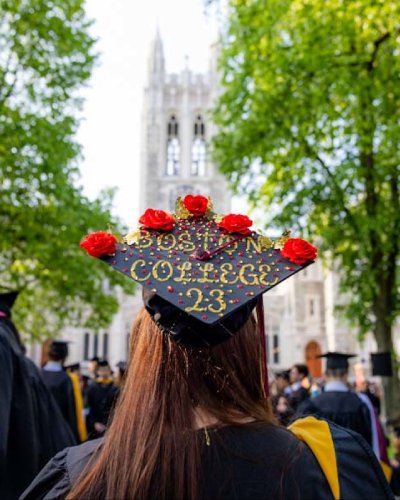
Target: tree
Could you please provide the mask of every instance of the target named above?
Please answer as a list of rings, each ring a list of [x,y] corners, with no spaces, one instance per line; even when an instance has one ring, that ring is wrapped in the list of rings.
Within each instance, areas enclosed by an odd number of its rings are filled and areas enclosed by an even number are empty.
[[[88,201],[78,184],[80,149],[74,138],[78,123],[77,111],[81,104],[78,94],[79,88],[88,80],[96,57],[93,50],[95,41],[88,33],[90,22],[86,19],[82,0],[15,0],[0,2],[0,223],[1,230],[0,251],[1,285],[3,289],[22,289],[16,308],[16,320],[25,334],[37,337],[57,334],[64,325],[87,325],[98,328],[108,324],[118,305],[112,293],[105,293],[104,282],[129,284],[105,267],[87,257],[79,247],[80,240],[86,232],[96,229],[107,229],[108,223],[117,224],[110,214],[112,192],[102,193],[96,201]]]
[[[393,326],[399,313],[399,244],[400,230],[399,175],[400,153],[400,64],[399,49],[400,3],[381,0],[359,0],[352,2],[337,0],[282,0],[274,2],[263,0],[230,0],[227,30],[223,35],[220,62],[222,89],[214,115],[219,130],[214,143],[215,158],[235,189],[248,195],[254,205],[268,207],[265,214],[267,224],[297,227],[323,241],[322,252],[329,251],[332,261],[339,264],[342,290],[350,293],[345,313],[358,327],[361,337],[368,331],[373,331],[379,350],[392,352],[395,377],[383,380],[389,417],[400,422],[400,390],[392,336]]]

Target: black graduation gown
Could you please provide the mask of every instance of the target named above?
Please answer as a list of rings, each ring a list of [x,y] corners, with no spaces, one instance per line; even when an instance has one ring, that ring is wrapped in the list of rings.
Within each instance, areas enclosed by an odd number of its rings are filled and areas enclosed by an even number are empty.
[[[201,490],[198,500],[226,500],[230,499],[251,500],[332,500],[334,491],[314,454],[307,445],[286,429],[269,425],[252,423],[237,427],[229,426],[209,431],[210,439],[210,446],[203,445],[200,479]],[[358,435],[329,423],[336,461],[332,466],[330,473],[339,483],[339,498],[357,500],[366,499],[383,500],[394,499],[380,467],[372,451]],[[64,499],[79,478],[91,458],[96,459],[96,452],[102,447],[103,439],[98,439],[63,451],[50,461],[22,496],[20,500],[39,500]],[[199,429],[200,439],[204,438],[204,431]]]
[[[77,425],[77,421],[75,407],[75,401],[71,379],[65,371],[50,371],[43,368],[42,371],[42,376],[46,385],[50,390],[60,409],[65,419],[69,425],[77,441],[80,441]]]
[[[297,415],[315,414],[348,429],[355,431],[362,435],[367,442],[371,445],[372,441],[372,425],[368,408],[356,394],[352,392],[336,391],[325,391],[314,399],[303,402],[298,408]]]
[[[87,392],[87,399],[86,403],[89,409],[89,413],[87,419],[87,423],[88,431],[95,435],[94,424],[97,422],[107,426],[108,421],[114,402],[118,395],[118,388],[112,383],[103,383],[95,381],[89,385]]]
[[[0,498],[7,500],[16,499],[53,455],[67,446],[73,446],[76,442],[56,403],[42,380],[40,371],[32,361],[25,356],[19,341],[18,333],[10,320],[6,318],[0,318]]]

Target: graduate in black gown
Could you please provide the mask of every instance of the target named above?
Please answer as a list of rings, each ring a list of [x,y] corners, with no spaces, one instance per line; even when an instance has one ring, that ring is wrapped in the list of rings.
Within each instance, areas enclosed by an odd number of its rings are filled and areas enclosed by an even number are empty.
[[[68,343],[64,341],[52,341],[48,354],[49,361],[42,367],[42,376],[45,383],[50,390],[60,409],[64,417],[71,429],[77,441],[81,441],[78,431],[76,409],[73,387],[71,379],[65,370],[63,365],[65,360],[68,356]]]
[[[118,388],[114,383],[112,376],[112,371],[107,360],[101,358],[97,364],[95,373],[97,378],[89,385],[87,392],[87,400],[86,402],[88,410],[86,421],[90,439],[95,439],[103,435],[106,429],[111,412],[119,392]]]
[[[315,398],[304,402],[298,409],[297,415],[314,414],[327,419],[341,426],[352,430],[361,434],[370,446],[372,443],[372,425],[370,415],[368,408],[358,395],[350,390],[347,385],[348,372],[349,366],[348,359],[356,355],[336,352],[329,352],[320,356],[326,358],[326,381],[323,393]]]
[[[77,444],[57,405],[42,379],[40,371],[34,363],[26,357],[18,332],[11,318],[11,308],[17,296],[17,292],[0,293],[0,498],[7,500],[16,499],[50,458],[56,453],[66,447]]]
[[[267,396],[268,386],[266,360],[264,318],[262,294],[275,285],[309,265],[316,257],[316,249],[306,241],[295,238],[287,239],[282,248],[249,229],[252,223],[247,216],[232,214],[222,218],[213,213],[211,200],[207,197],[190,195],[178,199],[175,217],[160,210],[148,209],[140,219],[142,228],[135,237],[126,237],[131,243],[120,243],[109,233],[99,232],[86,238],[88,252],[142,284],[144,307],[139,313],[132,329],[127,374],[113,417],[104,437],[61,452],[43,470],[22,496],[21,500],[77,498],[82,499],[175,499],[306,500],[357,499],[372,498],[376,500],[393,498],[375,456],[358,434],[310,416],[288,430],[276,424]]]

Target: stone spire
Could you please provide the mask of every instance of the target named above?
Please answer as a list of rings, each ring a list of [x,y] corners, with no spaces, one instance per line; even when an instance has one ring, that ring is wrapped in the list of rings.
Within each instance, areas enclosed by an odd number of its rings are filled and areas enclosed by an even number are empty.
[[[163,45],[159,29],[157,26],[156,34],[154,39],[151,44],[150,53],[148,61],[148,75],[149,83],[159,84],[164,81],[165,67],[165,61],[164,56]]]

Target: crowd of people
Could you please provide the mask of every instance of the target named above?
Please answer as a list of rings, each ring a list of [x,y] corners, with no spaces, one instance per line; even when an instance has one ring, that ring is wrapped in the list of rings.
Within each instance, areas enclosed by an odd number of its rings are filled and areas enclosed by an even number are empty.
[[[326,353],[325,384],[310,379],[306,365],[296,364],[289,371],[276,374],[275,380],[269,385],[262,293],[310,265],[317,257],[317,249],[304,240],[287,236],[278,244],[249,229],[253,221],[241,214],[215,215],[209,198],[197,194],[178,198],[175,215],[149,208],[139,220],[140,230],[132,243],[101,231],[88,235],[80,244],[90,255],[113,267],[143,285],[143,306],[134,321],[130,337],[129,362],[118,364],[114,374],[107,360],[91,359],[87,373],[78,365],[65,365],[68,354],[67,342],[51,341],[46,361],[40,369],[25,354],[24,346],[12,319],[12,309],[17,293],[0,293],[0,497],[5,500],[122,499],[198,500],[215,499],[331,500],[394,499],[400,450],[390,464],[383,429],[379,416],[379,396],[368,389],[356,394],[348,385],[348,353]]]
[[[326,369],[323,377],[313,379],[310,375],[306,364],[295,364],[290,369],[277,372],[271,387],[272,402],[274,414],[282,425],[288,426],[299,417],[306,415],[314,415],[321,417],[360,434],[370,446],[386,472],[396,494],[400,494],[400,470],[398,458],[400,428],[394,427],[392,436],[386,436],[381,418],[381,391],[377,384],[363,380],[359,383],[349,383],[349,365],[348,361],[353,355],[332,352],[321,356],[326,358]],[[388,449],[392,440],[395,444],[397,456],[390,461],[388,454]]]
[[[41,371],[44,382],[51,392],[78,443],[91,439],[96,439],[103,436],[113,408],[117,399],[124,380],[126,368],[126,362],[122,361],[118,363],[113,371],[107,359],[93,357],[87,364],[87,368],[83,374],[79,363],[65,366],[65,362],[68,355],[68,343],[63,341],[54,341],[49,345],[48,358]]]

